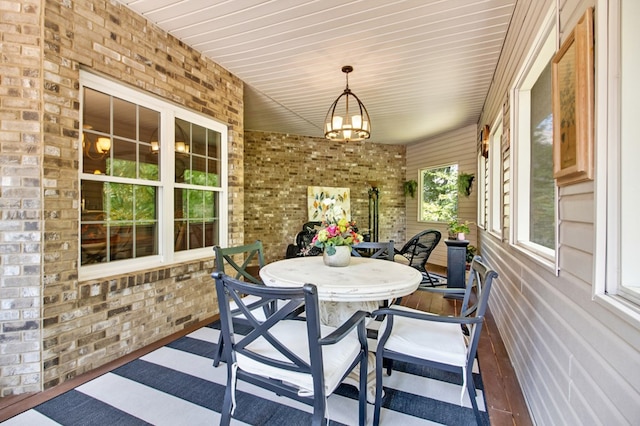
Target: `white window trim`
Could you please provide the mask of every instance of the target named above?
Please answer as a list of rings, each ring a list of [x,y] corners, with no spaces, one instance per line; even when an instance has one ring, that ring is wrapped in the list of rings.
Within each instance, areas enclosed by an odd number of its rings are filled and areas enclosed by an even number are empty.
[[[478,168],[477,172],[478,176],[477,189],[478,197],[477,226],[481,229],[486,229],[488,228],[485,223],[486,219],[486,204],[487,192],[486,183],[487,168],[488,160],[479,151],[478,156]]]
[[[620,39],[620,4],[619,0],[597,0],[596,5],[598,16],[595,25],[596,36],[599,41],[596,45],[596,76],[595,80],[596,86],[595,161],[597,173],[595,181],[595,240],[593,298],[596,303],[636,327],[640,327],[640,307],[615,293],[620,280],[620,221],[618,211],[620,203],[620,177],[618,160],[620,156],[620,113],[619,78],[621,37]]]
[[[518,187],[528,187],[529,179],[528,171],[517,166],[520,149],[525,153],[530,151],[529,134],[529,126],[520,125],[528,120],[527,111],[521,111],[520,103],[529,104],[530,92],[519,88],[532,85],[528,80],[539,75],[548,62],[537,60],[543,55],[550,60],[558,49],[558,34],[556,10],[553,6],[547,14],[532,46],[526,56],[523,65],[519,71],[511,90],[512,98],[510,117],[511,146],[510,165],[513,181],[512,190],[514,194],[510,209],[510,214],[512,221],[509,238],[510,244],[514,249],[522,253],[552,272],[556,275],[558,274],[558,259],[557,255],[558,243],[558,230],[557,209],[556,207],[555,251],[528,241],[520,240],[518,236],[528,232],[529,221],[520,220],[529,210],[529,197],[520,194]],[[556,185],[555,196],[556,204],[558,198]]]
[[[500,239],[502,238],[502,220],[504,213],[504,204],[503,200],[504,190],[504,168],[502,152],[503,120],[503,111],[501,109],[491,128],[489,139],[489,199],[488,230],[490,234]],[[495,137],[499,132],[500,138]],[[496,167],[500,168],[496,174]],[[497,203],[497,212],[495,210]]]
[[[81,87],[80,92],[82,97],[82,87],[89,87],[160,112],[162,129],[161,134],[174,135],[175,117],[193,122],[221,133],[220,170],[220,186],[214,189],[218,192],[219,224],[220,245],[227,246],[228,236],[228,127],[220,122],[172,104],[167,101],[131,88],[121,83],[104,78],[81,69],[80,74]],[[213,253],[211,247],[175,252],[173,250],[172,239],[166,236],[173,236],[173,173],[161,173],[160,182],[144,181],[144,185],[154,185],[158,187],[158,240],[159,246],[157,255],[117,261],[117,273],[122,274],[147,269],[162,267],[179,262],[211,257]],[[114,274],[114,263],[102,263],[79,266],[79,280],[89,280]],[[161,170],[175,170],[175,155],[162,155],[160,166]],[[102,180],[98,176],[82,173],[82,152],[80,152],[79,180],[89,178],[93,180]],[[174,153],[170,146],[161,146],[162,151]],[[111,177],[108,181],[116,181],[119,179]],[[78,244],[78,254],[80,257],[80,244]],[[80,236],[80,225],[77,232]],[[77,143],[81,146],[80,138]],[[130,179],[125,183],[131,183]]]
[[[440,224],[440,225],[449,223],[445,221],[422,220],[421,210],[423,201],[422,195],[423,193],[423,177],[422,175],[423,171],[453,166],[457,166],[458,170],[458,173],[460,173],[460,168],[459,163],[454,162],[450,163],[446,163],[432,166],[423,167],[418,170],[418,200],[417,223],[430,223],[435,225]],[[459,209],[459,197],[458,199],[458,211]]]

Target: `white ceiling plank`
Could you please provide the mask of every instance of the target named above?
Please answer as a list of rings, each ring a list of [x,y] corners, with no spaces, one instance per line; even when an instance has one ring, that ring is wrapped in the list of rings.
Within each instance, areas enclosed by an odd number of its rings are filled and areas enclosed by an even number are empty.
[[[499,57],[516,0],[180,0],[119,0],[164,30],[206,55],[245,82],[245,129],[307,135],[322,137],[322,125],[329,105],[345,88],[345,76],[340,70],[343,65],[352,65],[355,69],[349,76],[349,85],[367,107],[372,119],[372,141],[392,144],[411,143],[477,122]]]

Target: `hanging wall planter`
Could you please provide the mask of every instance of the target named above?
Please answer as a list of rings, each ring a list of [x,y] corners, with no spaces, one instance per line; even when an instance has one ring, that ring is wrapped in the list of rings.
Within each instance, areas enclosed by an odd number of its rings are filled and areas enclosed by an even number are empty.
[[[410,181],[405,181],[403,185],[404,193],[405,196],[410,195],[412,199],[413,198],[415,197],[415,192],[417,188],[417,182],[414,180],[408,180]]]
[[[472,183],[474,179],[474,175],[466,173],[458,173],[458,189],[459,193],[464,195],[468,197],[471,193],[471,189]]]

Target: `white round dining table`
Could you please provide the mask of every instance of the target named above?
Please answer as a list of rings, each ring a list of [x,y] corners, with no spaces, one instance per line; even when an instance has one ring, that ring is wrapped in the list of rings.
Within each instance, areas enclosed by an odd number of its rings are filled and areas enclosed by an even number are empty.
[[[379,308],[382,301],[404,296],[413,292],[417,289],[422,279],[422,274],[416,269],[403,264],[381,259],[374,259],[363,257],[351,257],[349,266],[343,267],[331,267],[324,264],[322,256],[310,256],[286,259],[267,264],[260,269],[259,275],[266,286],[299,287],[307,283],[316,285],[320,303],[319,316],[322,323],[333,326],[338,326],[348,319],[355,312],[359,310],[371,312]],[[375,400],[375,355],[370,352],[368,359],[367,400],[372,404]],[[359,382],[359,373],[357,367],[344,381],[357,387]],[[369,350],[375,351],[375,342],[369,345]]]
[[[354,312],[361,309],[370,312],[378,308],[381,301],[388,300],[407,295],[416,290],[422,279],[422,274],[416,269],[403,264],[380,259],[374,259],[363,257],[352,257],[347,267],[331,267],[324,264],[322,256],[309,256],[286,259],[270,263],[261,268],[259,272],[261,278],[266,286],[299,287],[308,282],[317,286],[318,298],[321,302],[321,321],[326,324],[335,325],[347,319]]]

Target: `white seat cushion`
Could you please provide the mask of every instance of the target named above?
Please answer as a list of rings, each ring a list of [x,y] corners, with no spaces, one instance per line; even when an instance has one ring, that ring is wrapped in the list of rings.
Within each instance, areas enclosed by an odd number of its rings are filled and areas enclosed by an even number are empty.
[[[409,265],[410,263],[408,259],[404,256],[399,254],[395,254],[394,257],[394,262],[403,263],[401,264]]]
[[[329,395],[337,388],[351,363],[357,355],[360,349],[360,345],[356,329],[339,342],[333,345],[327,345],[322,348],[324,367],[325,394]],[[313,383],[311,374],[307,374],[285,370],[265,365],[240,354],[237,354],[237,363],[239,368],[247,372],[283,381],[298,386],[301,390],[301,394],[313,395]],[[304,321],[282,321],[270,329],[271,333],[285,346],[305,361],[309,363],[309,356],[306,325]],[[262,337],[247,346],[250,350],[268,357],[288,361],[282,354],[277,351]],[[328,326],[321,326],[321,335],[326,336],[336,329]]]
[[[462,367],[466,365],[467,348],[464,337],[459,324],[443,323],[421,320],[398,316],[394,316],[393,328],[390,336],[385,345],[385,349],[419,358]],[[403,307],[394,306],[394,309],[417,312],[425,314],[425,312]]]

